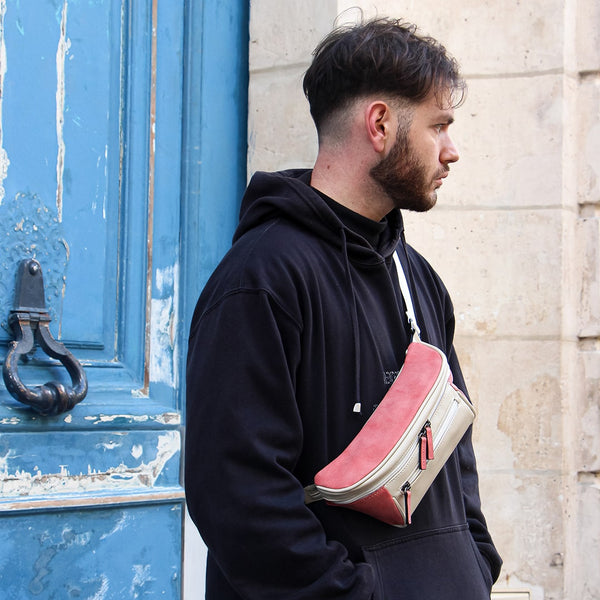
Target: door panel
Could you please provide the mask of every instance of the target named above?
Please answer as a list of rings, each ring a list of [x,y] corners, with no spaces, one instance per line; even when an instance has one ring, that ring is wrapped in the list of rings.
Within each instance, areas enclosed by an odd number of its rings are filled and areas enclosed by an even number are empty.
[[[11,600],[30,600],[35,597],[62,600],[78,598],[118,599],[133,598],[178,598],[180,585],[180,549],[178,541],[178,532],[181,526],[181,506],[166,504],[115,506],[76,512],[64,512],[12,514],[0,520],[0,543],[2,547],[2,596]]]
[[[0,287],[0,355],[5,357],[12,335],[7,324],[19,260],[35,257],[42,266],[51,334],[66,345],[85,368],[89,385],[88,396],[69,413],[45,418],[15,400],[0,385],[0,596],[12,598],[130,598],[143,597],[179,598],[181,593],[181,552],[184,497],[180,479],[181,437],[179,298],[180,273],[180,197],[183,96],[184,1],[57,0],[41,2],[0,1]],[[38,349],[18,366],[21,379],[31,387],[52,380],[71,383],[61,364]]]
[[[120,67],[120,12],[118,3],[35,3],[19,3],[8,0],[4,13],[4,73],[2,91],[2,145],[10,162],[4,186],[1,221],[10,233],[3,254],[2,267],[4,273],[1,306],[11,306],[15,267],[14,259],[36,255],[42,264],[49,291],[48,306],[54,321],[52,327],[56,336],[90,350],[95,359],[104,348],[102,356],[110,361],[115,356],[105,319],[115,320],[119,218],[119,147],[121,102]],[[88,298],[111,300],[82,303]],[[71,279],[80,285],[69,285]],[[6,331],[0,333],[6,340]]]
[[[19,260],[35,256],[41,263],[44,275],[47,308],[53,320],[50,327],[54,337],[64,342],[84,364],[96,403],[85,402],[93,415],[99,403],[129,405],[134,415],[176,408],[173,324],[176,319],[179,252],[179,190],[182,69],[181,58],[183,1],[169,3],[160,25],[153,35],[153,18],[159,22],[158,4],[119,1],[24,3],[8,0],[3,15],[4,74],[2,84],[2,149],[8,160],[0,213],[0,229],[4,241],[0,253],[2,317],[0,339],[5,345],[11,337],[7,323],[8,309],[12,307],[15,277]],[[33,375],[56,363],[38,352],[24,369]],[[170,91],[159,99],[156,65],[160,59],[170,76],[162,83]],[[154,183],[163,169],[171,179],[157,203]],[[158,34],[165,34],[164,57],[159,55]],[[170,133],[157,137],[157,129]],[[1,408],[19,408],[8,403]]]

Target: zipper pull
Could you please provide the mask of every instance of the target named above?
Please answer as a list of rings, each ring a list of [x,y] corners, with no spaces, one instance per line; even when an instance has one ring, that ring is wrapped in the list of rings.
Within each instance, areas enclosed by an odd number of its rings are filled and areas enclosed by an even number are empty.
[[[409,482],[406,482],[401,489],[404,495],[405,515],[405,524],[410,525],[412,521],[411,516],[411,486]]]
[[[419,434],[419,442],[420,446],[419,451],[419,465],[421,470],[425,470],[427,466],[427,460],[432,460],[434,457],[433,438],[432,433],[431,424],[428,420]]]
[[[425,432],[421,431],[419,438],[419,446],[420,444],[419,453],[419,466],[421,470],[425,470],[427,466],[427,438]]]
[[[427,442],[427,459],[431,461],[434,457],[434,449],[433,438],[431,424],[428,420],[425,426],[425,430]]]

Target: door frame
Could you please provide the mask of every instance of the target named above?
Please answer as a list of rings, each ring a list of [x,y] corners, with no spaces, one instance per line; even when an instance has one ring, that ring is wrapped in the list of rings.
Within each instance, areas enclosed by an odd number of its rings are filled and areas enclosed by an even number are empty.
[[[180,397],[185,424],[185,361],[189,326],[194,308],[201,290],[221,258],[229,249],[237,221],[241,196],[246,185],[248,92],[249,0],[190,0],[185,7],[183,118],[181,212],[182,217],[180,298],[179,345],[182,349]],[[206,549],[195,527],[186,512],[184,527],[183,576],[183,599],[204,597],[204,580]]]

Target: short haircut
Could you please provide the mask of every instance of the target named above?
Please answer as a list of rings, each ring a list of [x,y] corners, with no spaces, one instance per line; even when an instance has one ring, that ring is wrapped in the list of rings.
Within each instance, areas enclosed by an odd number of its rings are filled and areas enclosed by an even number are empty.
[[[441,94],[449,92],[452,106],[457,107],[462,103],[465,93],[466,85],[460,74],[457,62],[447,52],[444,46],[431,37],[418,35],[416,26],[397,19],[377,18],[362,23],[338,27],[326,36],[314,51],[312,64],[304,75],[303,87],[317,131],[321,134],[329,119],[359,98],[374,94],[385,94],[394,99],[416,103],[422,101],[432,92]]]

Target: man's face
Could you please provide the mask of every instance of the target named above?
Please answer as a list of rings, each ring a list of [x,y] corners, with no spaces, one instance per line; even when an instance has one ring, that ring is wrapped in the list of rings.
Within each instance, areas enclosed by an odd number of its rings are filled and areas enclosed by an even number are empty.
[[[370,172],[372,178],[379,184],[396,208],[424,212],[432,208],[437,200],[437,190],[441,185],[449,170],[449,164],[458,160],[458,152],[449,135],[448,130],[453,120],[454,109],[441,107],[435,95],[431,94],[427,99],[415,106],[410,123],[399,122],[395,143],[387,154]]]

